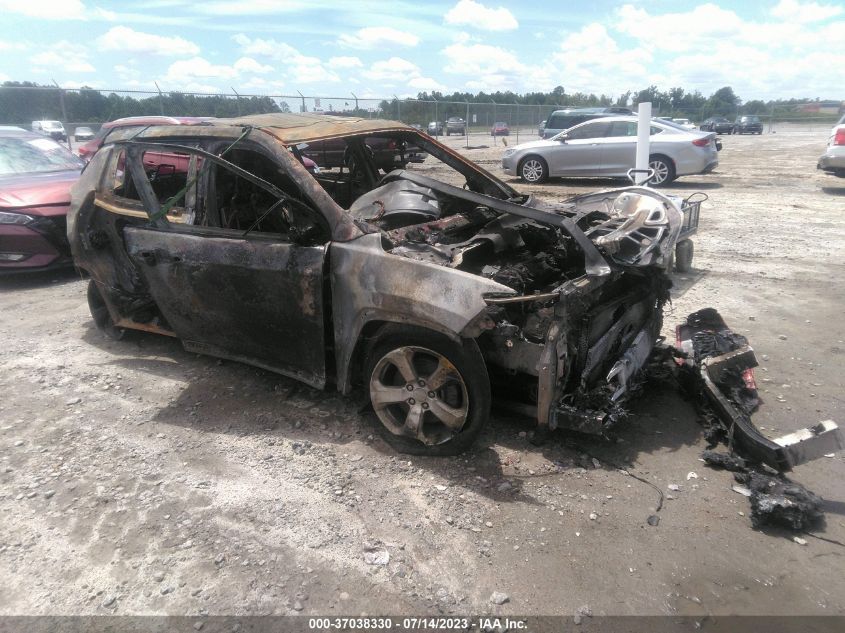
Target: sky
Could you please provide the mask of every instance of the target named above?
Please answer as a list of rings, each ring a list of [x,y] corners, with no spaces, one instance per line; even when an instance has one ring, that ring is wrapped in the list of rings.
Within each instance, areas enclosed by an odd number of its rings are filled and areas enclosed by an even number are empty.
[[[513,2],[508,0],[199,0],[134,0],[128,3],[87,0],[0,0],[0,79],[108,89],[169,90],[250,94],[380,97],[414,97],[420,92],[549,91],[561,84],[567,93],[583,92],[614,96],[654,85],[663,90],[678,86],[708,95],[728,84],[743,100],[787,98],[845,99],[845,1],[716,0],[712,2],[576,0],[541,0]]]

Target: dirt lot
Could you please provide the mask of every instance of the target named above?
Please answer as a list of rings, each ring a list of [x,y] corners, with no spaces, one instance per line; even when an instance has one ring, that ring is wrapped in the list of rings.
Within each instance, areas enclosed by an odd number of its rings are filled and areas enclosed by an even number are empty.
[[[808,536],[804,547],[784,533],[751,530],[747,499],[731,491],[731,474],[711,470],[698,460],[704,443],[691,406],[674,393],[652,388],[637,404],[617,444],[556,435],[542,448],[528,443],[529,421],[498,415],[474,451],[458,459],[426,459],[398,456],[375,437],[356,400],[317,391],[265,371],[186,353],[175,340],[140,333],[116,343],[96,332],[86,310],[85,283],[71,273],[0,280],[0,390],[0,614],[429,614],[438,613],[571,614],[586,604],[594,614],[845,614],[844,547]],[[764,136],[725,137],[719,170],[709,176],[681,178],[670,190],[683,195],[700,189],[711,197],[703,209],[693,274],[678,276],[666,334],[689,312],[709,305],[718,308],[736,330],[748,336],[763,361],[757,376],[765,402],[755,422],[773,436],[829,418],[845,424],[845,329],[845,182],[816,172],[826,130],[782,127]],[[827,499],[827,523],[816,534],[845,543],[845,461],[840,454],[799,467],[793,477]],[[559,181],[532,188],[550,200],[615,184],[608,181]],[[645,523],[658,500],[655,490],[617,470],[621,465],[669,494],[656,528]],[[465,151],[497,175],[501,147]],[[510,597],[501,607],[489,603],[494,590]]]

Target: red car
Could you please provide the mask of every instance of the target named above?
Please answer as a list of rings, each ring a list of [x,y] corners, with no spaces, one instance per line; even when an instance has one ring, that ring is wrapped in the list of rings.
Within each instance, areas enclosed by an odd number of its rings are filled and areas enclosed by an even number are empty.
[[[136,117],[127,117],[104,123],[93,139],[78,147],[76,151],[80,158],[87,162],[100,147],[111,130],[122,127],[164,125],[199,125],[213,119],[213,117],[180,117],[158,116],[138,116]],[[306,156],[303,156],[303,165],[313,174],[319,173],[319,168],[315,162]],[[167,164],[170,165],[175,160],[179,160],[175,154],[163,154],[152,159],[155,162],[161,162],[163,155],[168,157]],[[174,166],[177,171],[187,171],[187,164],[178,164]],[[150,167],[152,163],[145,166]]]
[[[70,189],[79,177],[84,163],[65,148],[54,141],[39,134],[6,128],[0,131],[0,273],[40,270],[72,264],[66,233],[66,216],[70,202]]]
[[[180,117],[158,116],[140,116],[136,117],[127,117],[104,123],[93,139],[78,147],[77,153],[83,160],[88,161],[103,143],[104,139],[112,129],[122,127],[160,125],[197,125],[209,120],[212,117]]]
[[[491,136],[509,136],[509,128],[507,123],[503,122],[495,122],[491,129]]]

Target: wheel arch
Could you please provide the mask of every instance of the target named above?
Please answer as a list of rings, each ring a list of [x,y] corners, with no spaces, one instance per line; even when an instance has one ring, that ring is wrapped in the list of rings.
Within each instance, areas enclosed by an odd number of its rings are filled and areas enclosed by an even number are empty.
[[[464,339],[457,333],[436,323],[408,315],[382,314],[372,314],[362,319],[358,325],[349,359],[344,368],[338,366],[338,388],[343,394],[348,394],[354,385],[360,383],[363,377],[364,368],[368,357],[373,348],[381,339],[406,327],[418,328],[444,335],[457,344],[461,344],[464,340],[470,340],[477,345],[473,339]]]

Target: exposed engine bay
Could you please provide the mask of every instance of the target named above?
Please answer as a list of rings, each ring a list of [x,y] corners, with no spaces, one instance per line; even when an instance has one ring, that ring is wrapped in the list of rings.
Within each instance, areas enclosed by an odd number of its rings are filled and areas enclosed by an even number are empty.
[[[559,205],[544,205],[533,199],[502,201],[406,172],[391,172],[376,189],[358,198],[349,210],[355,219],[380,228],[386,252],[478,275],[512,289],[517,295],[487,293],[488,306],[478,340],[489,363],[500,370],[492,376],[525,404],[538,406],[541,421],[546,408],[549,429],[559,424],[591,433],[605,433],[621,415],[624,396],[632,391],[658,337],[670,282],[664,268],[681,230],[681,211],[671,199],[647,188],[628,188],[575,197]]]

